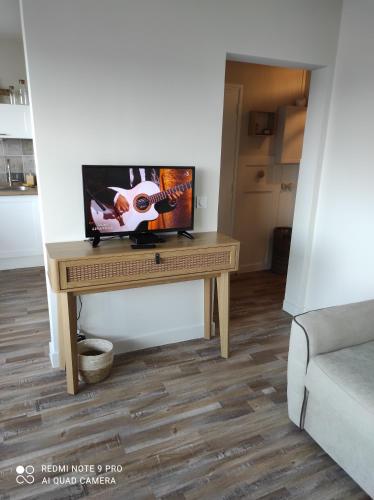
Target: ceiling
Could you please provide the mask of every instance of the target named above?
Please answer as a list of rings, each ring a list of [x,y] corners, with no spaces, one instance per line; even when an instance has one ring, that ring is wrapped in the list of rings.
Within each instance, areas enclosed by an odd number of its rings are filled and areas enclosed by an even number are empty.
[[[19,0],[0,0],[0,38],[22,38],[19,4]]]

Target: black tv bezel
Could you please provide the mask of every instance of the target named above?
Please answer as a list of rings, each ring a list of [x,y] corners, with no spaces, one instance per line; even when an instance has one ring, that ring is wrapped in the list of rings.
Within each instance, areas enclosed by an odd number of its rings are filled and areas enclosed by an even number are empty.
[[[88,222],[90,215],[88,211],[89,202],[88,195],[85,188],[85,182],[84,171],[92,167],[113,168],[155,168],[159,169],[163,168],[168,169],[192,169],[192,200],[191,223],[190,227],[183,227],[141,231],[145,234],[150,233],[166,233],[182,231],[192,231],[194,227],[195,197],[195,166],[187,165],[188,166],[160,165],[114,165],[82,164],[82,180],[85,226],[85,238],[93,238],[98,231],[91,230]],[[129,236],[138,232],[136,231],[127,231],[123,232],[110,232],[100,233],[103,238],[107,236]]]

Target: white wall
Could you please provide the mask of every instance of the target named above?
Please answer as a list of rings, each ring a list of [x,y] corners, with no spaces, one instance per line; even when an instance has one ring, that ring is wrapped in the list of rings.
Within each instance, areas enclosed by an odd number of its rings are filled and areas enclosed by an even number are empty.
[[[306,310],[306,295],[312,257],[312,249],[323,159],[326,141],[326,134],[330,104],[331,92],[334,69],[333,64],[323,68],[313,70],[312,74],[307,117],[303,145],[302,158],[300,163],[294,215],[291,246],[285,298],[283,306],[286,311],[293,315],[298,314]]]
[[[197,168],[197,194],[208,196],[208,209],[196,211],[196,230],[216,230],[221,139],[221,124],[226,53],[254,57],[271,64],[277,61],[332,67],[334,63],[340,16],[341,0],[202,0],[140,0],[136,2],[128,0],[22,0],[27,63],[34,117],[36,150],[41,198],[44,237],[46,242],[84,238],[83,207],[80,167],[82,163],[195,164]],[[200,336],[203,314],[199,304],[202,298],[202,285],[198,282],[188,285],[176,285],[153,289],[153,300],[143,305],[148,315],[161,310],[153,327],[155,343],[161,343],[163,331],[168,328],[167,311],[175,310],[176,330],[186,329]],[[96,327],[108,334],[132,335],[134,323],[126,323],[137,302],[138,292],[121,292],[102,297],[102,309],[121,305],[124,321],[114,320],[107,325],[104,316],[96,315]],[[86,315],[95,311],[95,298],[84,297]],[[137,331],[147,331],[145,320],[137,319],[136,324]],[[318,131],[314,143],[322,141]],[[326,85],[320,92],[329,91]]]
[[[372,55],[374,48],[374,3],[370,0],[344,1],[342,21],[324,161],[308,287],[306,297],[306,308],[316,308],[374,298],[374,262],[373,258],[374,238],[374,177],[373,156],[374,68],[372,62]]]
[[[0,38],[0,88],[7,88],[11,85],[18,86],[18,79],[26,79],[26,72],[25,63],[22,40],[20,40],[13,38]]]

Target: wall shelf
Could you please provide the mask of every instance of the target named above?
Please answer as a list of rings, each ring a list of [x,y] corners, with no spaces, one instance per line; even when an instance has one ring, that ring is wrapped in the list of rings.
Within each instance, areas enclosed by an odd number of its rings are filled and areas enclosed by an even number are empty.
[[[275,122],[276,116],[275,112],[259,111],[251,111],[249,115],[249,128],[248,133],[252,136],[270,136],[274,135],[275,131]]]

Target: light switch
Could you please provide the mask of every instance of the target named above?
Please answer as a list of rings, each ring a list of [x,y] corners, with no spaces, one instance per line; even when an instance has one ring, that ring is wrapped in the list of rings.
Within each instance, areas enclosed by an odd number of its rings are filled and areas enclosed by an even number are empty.
[[[196,208],[200,208],[203,209],[207,208],[207,196],[197,196],[196,199]]]

